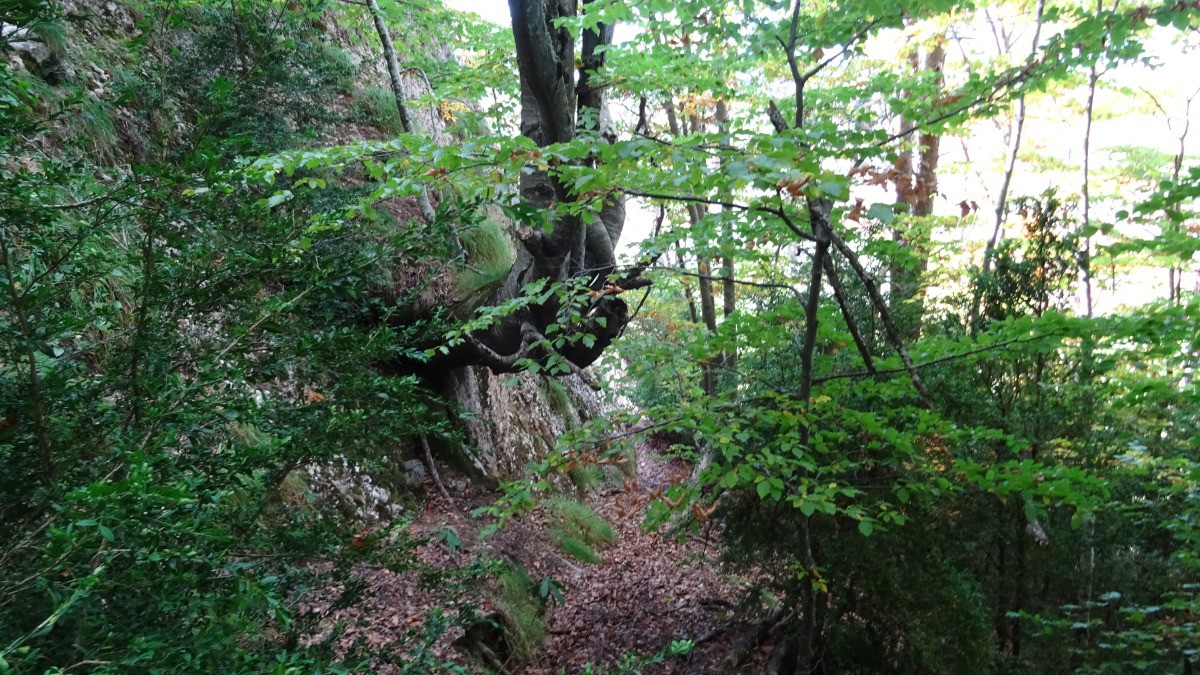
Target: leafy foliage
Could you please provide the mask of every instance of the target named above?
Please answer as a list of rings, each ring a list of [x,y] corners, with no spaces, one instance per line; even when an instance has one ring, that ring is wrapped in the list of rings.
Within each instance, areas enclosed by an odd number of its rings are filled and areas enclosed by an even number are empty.
[[[336,630],[310,641],[327,616],[304,609],[316,559],[330,563],[352,603],[355,566],[372,560],[399,567],[415,565],[401,527],[362,532],[295,505],[297,469],[337,457],[386,472],[399,437],[451,434],[423,381],[485,335],[522,346],[490,360],[556,377],[579,372],[565,351],[597,352],[622,332],[603,376],[633,399],[688,472],[665,484],[645,510],[648,527],[718,528],[727,562],[753,577],[752,595],[788,608],[773,633],[780,667],[868,672],[1093,672],[1190,668],[1199,645],[1195,587],[1196,295],[1184,293],[1095,316],[1072,303],[1099,265],[1121,258],[1177,268],[1193,259],[1198,175],[1181,149],[1169,182],[1154,153],[1126,152],[1147,192],[1106,198],[1114,223],[1054,193],[997,204],[996,233],[976,270],[974,251],[952,243],[980,209],[964,199],[959,217],[915,214],[901,195],[916,188],[900,159],[939,138],[967,133],[1109,67],[1144,62],[1153,36],[1194,25],[1195,5],[1089,7],[1038,2],[1031,56],[1016,56],[1007,25],[994,30],[999,56],[959,40],[963,59],[935,72],[904,66],[993,18],[987,9],[959,3],[588,2],[552,27],[559,40],[621,19],[639,28],[595,59],[586,82],[627,113],[591,120],[545,146],[511,133],[520,92],[509,33],[427,0],[386,4],[391,21],[407,25],[411,61],[440,93],[414,103],[448,123],[449,145],[391,127],[394,96],[355,88],[353,62],[320,28],[334,10],[322,3],[146,3],[137,8],[139,36],[114,66],[112,101],[0,61],[0,195],[0,563],[0,664],[16,669],[304,671],[369,667],[361,651],[335,657]],[[588,229],[538,275],[523,257],[565,223],[602,224],[624,198],[656,206],[655,233],[624,268],[587,266]],[[544,504],[563,552],[594,563],[616,532],[582,502],[540,496],[550,481],[514,482],[486,513],[505,519]],[[510,569],[497,590],[521,659],[531,660],[554,587]],[[620,461],[632,439],[613,418],[568,434],[572,453],[537,468],[581,472]],[[64,52],[53,7],[21,0],[7,19]],[[597,309],[631,293],[617,282],[645,273],[656,285],[637,301],[628,332]],[[382,126],[387,139],[323,144],[318,135],[345,117]],[[437,617],[405,668],[438,668],[426,649],[455,618]],[[426,194],[438,203],[430,222],[389,216]],[[553,195],[536,204],[521,192],[532,175],[551,179]],[[438,57],[443,38],[456,32],[471,41],[456,60]],[[454,286],[450,301],[421,295],[443,277]],[[539,324],[505,336],[511,318],[538,314]],[[1126,219],[1151,227],[1151,235],[1120,237]],[[631,669],[688,651],[682,642]],[[500,228],[498,212],[514,221],[516,240]]]
[[[417,566],[412,542],[399,522],[355,534],[359,526],[312,506],[313,496],[294,482],[297,469],[341,458],[382,474],[395,459],[396,439],[415,433],[443,433],[430,396],[414,377],[385,377],[373,365],[411,350],[420,329],[385,330],[372,318],[395,309],[368,299],[385,278],[381,264],[421,254],[414,236],[369,215],[341,218],[354,192],[303,192],[279,209],[230,161],[235,155],[295,143],[296,127],[331,120],[319,97],[349,73],[292,9],[239,2],[234,7],[146,5],[142,55],[193,31],[171,58],[151,62],[141,81],[128,81],[123,106],[162,122],[141,127],[159,160],[121,174],[93,164],[95,145],[76,154],[47,152],[43,141],[62,132],[37,111],[72,105],[67,137],[114,146],[102,102],[74,102],[13,72],[5,62],[0,125],[15,132],[0,143],[0,267],[5,291],[0,302],[3,429],[0,434],[0,669],[35,671],[87,666],[92,672],[353,670],[392,656],[334,650],[341,629],[329,630],[327,614],[362,591],[354,568],[368,562],[402,570]],[[309,595],[331,575],[342,581],[344,594],[318,612]],[[442,620],[413,653],[419,654],[452,624]],[[176,135],[175,121],[185,122],[190,134]]]

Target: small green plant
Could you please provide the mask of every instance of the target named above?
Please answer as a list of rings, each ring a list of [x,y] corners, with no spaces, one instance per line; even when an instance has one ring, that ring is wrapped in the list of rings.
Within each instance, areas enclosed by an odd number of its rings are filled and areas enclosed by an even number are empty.
[[[602,561],[595,549],[611,546],[617,542],[617,534],[611,525],[584,503],[562,496],[556,496],[546,501],[546,509],[556,524],[548,529],[547,533],[562,552],[579,560],[593,564],[598,564]]]
[[[673,640],[672,642],[655,653],[649,655],[625,654],[613,669],[609,670],[602,666],[597,666],[589,662],[584,665],[581,675],[625,675],[633,673],[638,673],[645,667],[664,663],[670,660],[677,659],[690,653],[695,646],[694,642],[690,640]]]
[[[531,661],[538,647],[545,641],[546,627],[544,619],[545,601],[540,599],[534,592],[539,585],[534,583],[525,569],[519,566],[505,568],[499,575],[497,594],[494,602],[506,619],[505,633],[513,657],[524,663]]]
[[[352,112],[352,119],[357,122],[372,125],[377,127],[387,134],[395,136],[404,132],[397,109],[394,94],[390,91],[376,87],[367,87],[356,92]]]

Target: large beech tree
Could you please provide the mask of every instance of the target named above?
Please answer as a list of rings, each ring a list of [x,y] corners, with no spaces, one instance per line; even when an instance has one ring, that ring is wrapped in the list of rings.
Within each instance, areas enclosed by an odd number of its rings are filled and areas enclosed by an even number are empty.
[[[530,207],[553,213],[545,229],[523,229],[514,266],[490,300],[494,305],[519,296],[529,284],[540,279],[559,284],[574,279],[576,291],[588,292],[588,299],[574,314],[578,320],[559,332],[556,340],[546,338],[547,327],[567,323],[561,298],[536,303],[501,318],[486,328],[468,333],[447,352],[440,354],[430,366],[488,365],[495,372],[514,371],[523,360],[554,361],[572,372],[591,364],[626,326],[629,312],[620,292],[646,285],[638,268],[618,275],[616,251],[625,221],[624,195],[611,191],[598,195],[573,190],[563,179],[560,162],[553,160],[540,167],[522,172],[519,184],[521,202]],[[520,133],[540,147],[567,144],[584,135],[597,144],[616,140],[597,73],[603,68],[614,31],[611,24],[600,23],[593,29],[583,30],[577,53],[575,36],[564,22],[576,16],[577,3],[567,0],[509,0],[520,83]],[[570,208],[570,204],[595,199],[603,202],[590,219]],[[581,165],[595,165],[595,156],[576,160]]]

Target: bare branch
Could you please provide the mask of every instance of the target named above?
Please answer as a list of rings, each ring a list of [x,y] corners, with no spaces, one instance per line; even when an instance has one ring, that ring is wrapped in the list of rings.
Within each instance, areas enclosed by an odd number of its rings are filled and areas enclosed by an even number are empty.
[[[853,35],[846,43],[838,53],[823,60],[804,73],[800,80],[806,83],[813,77],[818,74],[827,66],[846,55],[852,47],[862,39],[869,32],[883,20],[878,18],[869,22],[858,32]]]
[[[884,325],[887,337],[899,354],[914,385],[925,404],[930,408],[934,407],[933,400],[923,380],[917,371],[890,313],[886,302],[874,281],[863,266],[856,253],[835,233],[831,233],[830,237],[833,244],[854,270],[866,289]]]
[[[711,281],[733,282],[733,284],[759,288],[787,290],[793,294],[797,300],[803,302],[804,298],[803,294],[795,287],[787,284],[766,282],[758,282],[720,276],[703,275],[675,267],[655,266],[650,269],[672,273],[695,278],[705,278]]]
[[[759,205],[746,205],[728,201],[693,196],[643,192],[626,188],[617,188],[622,192],[630,196],[654,199],[714,205],[745,212],[754,212],[765,213],[777,217],[797,236],[805,240],[813,242],[819,241],[813,235],[800,229],[786,212],[781,209]]]
[[[970,357],[979,354],[1006,348],[1013,345],[1039,341],[1045,339],[1059,336],[1055,334],[1046,334],[1031,337],[1014,339],[942,357],[919,363],[912,364],[913,369],[921,369]],[[822,383],[842,379],[853,379],[879,375],[901,373],[910,371],[908,366],[871,371],[864,370],[834,374],[815,379],[815,383]]]
[[[438,492],[445,498],[453,509],[454,503],[440,476],[432,457],[430,445],[425,434],[419,434],[418,439],[422,449],[424,462],[428,468],[430,476]]]
[[[53,210],[71,210],[85,208],[111,199],[121,191],[131,184],[136,184],[137,180],[132,182],[123,182],[105,194],[75,202],[54,204],[47,204],[39,205],[39,208],[43,208]]]
[[[894,141],[908,136],[920,130],[956,116],[974,107],[991,102],[1004,90],[1019,84],[1034,74],[1041,63],[1036,62],[1022,68],[1012,75],[997,82],[996,86],[988,92],[977,97],[968,102],[955,107],[947,112],[909,126],[883,139],[876,144],[877,147],[882,147]]]

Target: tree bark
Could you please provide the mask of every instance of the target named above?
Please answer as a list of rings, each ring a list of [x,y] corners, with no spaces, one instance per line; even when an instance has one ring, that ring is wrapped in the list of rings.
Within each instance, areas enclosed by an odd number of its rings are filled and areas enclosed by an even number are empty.
[[[583,303],[583,324],[563,319],[557,297],[498,318],[490,327],[473,332],[422,363],[403,363],[402,369],[433,375],[455,367],[484,364],[496,372],[518,371],[524,358],[545,364],[555,360],[573,373],[591,364],[623,330],[629,319],[628,308],[619,293],[649,285],[636,270],[624,278],[612,278],[617,268],[615,254],[625,217],[623,197],[617,193],[606,196],[598,218],[590,224],[556,206],[579,200],[551,167],[522,175],[518,187],[523,202],[550,212],[551,231],[534,231],[522,240],[511,270],[485,304],[497,305],[520,296],[528,283],[543,279],[553,284],[573,280],[589,297],[577,296]],[[541,147],[573,141],[579,134],[598,134],[599,140],[615,140],[606,123],[601,73],[605,60],[603,47],[612,40],[613,26],[602,24],[583,34],[577,87],[575,37],[561,20],[575,17],[577,5],[571,0],[509,0],[521,90],[521,132]],[[550,324],[557,324],[569,333],[547,336]],[[590,340],[570,339],[578,335],[591,335]]]
[[[928,269],[928,251],[930,244],[930,233],[925,224],[914,220],[931,217],[938,188],[937,170],[940,156],[940,135],[922,131],[917,137],[917,145],[901,154],[896,166],[900,179],[896,183],[896,203],[906,205],[909,218],[900,218],[900,223],[909,225],[907,230],[898,227],[893,230],[893,239],[903,247],[915,249],[917,263],[915,268],[895,264],[889,268],[890,291],[889,298],[892,314],[896,317],[901,339],[910,342],[919,336],[924,310],[924,302],[921,296],[922,278]],[[940,88],[945,59],[944,38],[939,37],[926,54],[922,67],[919,53],[915,48],[907,57],[912,72],[918,73],[922,71],[936,73],[936,82]],[[901,118],[901,128],[908,128],[913,123]]]

